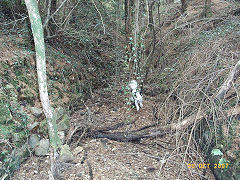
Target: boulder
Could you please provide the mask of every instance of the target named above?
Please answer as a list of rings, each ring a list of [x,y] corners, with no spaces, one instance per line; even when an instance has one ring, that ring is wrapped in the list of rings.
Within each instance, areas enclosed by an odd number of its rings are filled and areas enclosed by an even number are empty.
[[[59,160],[63,162],[69,162],[74,160],[75,158],[72,153],[71,154],[70,147],[66,144],[61,147],[61,148]]]
[[[42,141],[41,139],[39,143],[34,149],[36,157],[37,156],[44,156],[49,152],[49,148],[50,144],[48,139],[42,139]]]
[[[30,110],[33,115],[37,118],[41,117],[43,113],[42,109],[35,107],[30,107]]]
[[[30,135],[28,143],[30,146],[30,147],[34,149],[38,144],[39,146],[40,140],[40,139],[38,135],[37,134],[34,134]]]

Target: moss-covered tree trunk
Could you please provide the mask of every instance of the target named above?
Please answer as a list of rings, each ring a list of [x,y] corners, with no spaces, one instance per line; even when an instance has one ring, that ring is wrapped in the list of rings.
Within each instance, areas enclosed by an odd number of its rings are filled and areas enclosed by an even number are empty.
[[[39,91],[40,95],[41,104],[48,123],[48,127],[51,145],[51,146],[53,148],[54,156],[57,152],[57,150],[61,143],[59,138],[57,134],[56,122],[53,114],[48,95],[47,86],[46,69],[46,65],[45,48],[43,31],[41,19],[38,8],[38,5],[36,0],[25,0],[26,5],[28,10],[29,17],[30,19],[32,32],[33,34],[35,47],[36,55],[37,72],[38,78]]]

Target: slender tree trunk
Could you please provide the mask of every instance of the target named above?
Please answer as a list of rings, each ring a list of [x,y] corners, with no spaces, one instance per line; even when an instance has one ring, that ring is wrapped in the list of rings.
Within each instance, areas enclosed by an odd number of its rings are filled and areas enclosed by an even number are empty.
[[[156,36],[154,24],[156,23],[154,23],[153,14],[153,8],[155,1],[153,1],[150,6],[149,11],[149,27],[152,32],[152,40],[153,46],[152,51],[150,55],[150,58],[151,60],[154,53],[156,44]]]
[[[32,34],[33,32],[34,41],[36,53],[36,59],[37,69],[38,81],[39,89],[41,104],[48,123],[48,127],[51,145],[54,154],[53,157],[54,161],[57,153],[57,149],[61,146],[61,142],[57,134],[56,121],[55,117],[53,115],[52,109],[50,103],[48,95],[47,85],[46,70],[46,65],[45,48],[43,31],[41,19],[38,8],[37,1],[35,0],[25,0],[31,24]],[[54,169],[54,163],[56,162],[51,162],[51,170],[54,177],[55,173],[53,173]]]
[[[207,18],[208,16],[211,12],[211,0],[205,0],[204,8],[203,13],[203,17]]]
[[[49,21],[50,31],[50,35],[52,36],[56,34],[56,29],[57,27],[52,17]],[[50,14],[53,14],[56,10],[57,4],[56,0],[51,0]]]
[[[115,71],[116,75],[119,75],[119,71],[120,73],[118,66],[119,68],[118,64],[120,59],[120,55],[118,50],[120,49],[118,49],[119,45],[119,39],[118,34],[121,24],[121,15],[120,15],[123,5],[122,6],[122,1],[117,1],[116,12],[116,32],[118,33],[115,33],[115,39],[116,49],[115,53],[116,59]]]
[[[151,69],[153,64],[153,60],[152,59],[154,58],[152,58],[154,54],[156,46],[156,40],[155,25],[153,17],[153,8],[155,1],[152,1],[149,7],[149,25],[148,23],[149,28],[152,33],[152,49],[150,53],[148,54],[145,64],[145,69],[146,73],[145,71],[144,83],[146,82],[149,72]]]
[[[181,0],[182,7],[181,10],[183,14],[187,9],[187,4],[186,0]]]
[[[216,97],[217,98],[221,100],[223,100],[226,94],[234,84],[234,83],[240,75],[240,60],[239,60],[231,72],[229,73],[228,78],[223,84],[217,94]]]
[[[162,24],[161,19],[160,8],[161,4],[159,2],[157,6],[158,10],[157,9],[158,13],[158,24],[159,32],[159,36],[158,36],[160,40],[159,45],[160,49],[159,47],[159,51],[157,57],[155,58],[154,67],[155,68],[157,68],[159,65],[159,59],[160,61],[162,54],[163,56],[163,50],[161,40],[162,42]]]
[[[134,0],[125,0],[125,23],[126,41],[126,52],[128,64],[130,74],[130,78],[133,79],[135,79],[133,72],[134,59],[133,52],[132,53],[133,49],[133,29],[132,25],[133,23],[133,19],[134,13],[133,15],[134,5]]]
[[[134,48],[135,48],[133,52],[133,55],[135,59],[133,70],[135,75],[138,76],[139,76],[140,72],[140,65],[139,48],[139,43],[140,41],[139,34],[140,36],[139,31],[139,14],[140,0],[136,0],[135,7],[135,20],[134,37]]]
[[[56,33],[56,29],[57,27],[53,19],[54,18],[50,16],[57,10],[57,4],[56,0],[48,0],[47,11],[47,15],[46,19],[49,19],[47,23],[46,22],[44,29],[45,27],[45,31],[47,35],[47,37],[49,37],[54,36]]]
[[[135,22],[134,37],[134,43],[137,44],[137,37],[139,34],[139,0],[136,0],[135,13]]]

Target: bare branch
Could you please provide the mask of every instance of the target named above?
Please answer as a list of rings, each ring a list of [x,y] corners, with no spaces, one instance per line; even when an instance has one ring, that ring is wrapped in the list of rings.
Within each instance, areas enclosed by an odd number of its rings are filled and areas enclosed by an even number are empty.
[[[49,21],[61,8],[67,0],[64,0],[60,6],[58,8],[51,16],[47,17],[44,23],[43,27],[44,29],[47,25]]]
[[[225,95],[229,90],[232,86],[233,84],[236,80],[240,74],[240,60],[239,60],[232,71],[229,73],[228,78],[223,84],[217,94],[216,97],[217,98],[221,100],[223,99]]]
[[[28,17],[26,16],[20,19],[17,19],[8,23],[0,23],[2,25],[6,25],[15,24],[19,21],[23,21]]]
[[[94,0],[92,0],[93,3],[96,9],[100,16],[103,28],[103,29],[105,35],[105,28],[102,16],[95,3]]]

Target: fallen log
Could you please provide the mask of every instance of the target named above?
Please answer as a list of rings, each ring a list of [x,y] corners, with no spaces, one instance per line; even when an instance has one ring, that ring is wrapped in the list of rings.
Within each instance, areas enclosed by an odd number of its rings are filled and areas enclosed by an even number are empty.
[[[196,114],[191,115],[191,116],[186,118],[182,121],[178,123],[174,123],[164,126],[161,127],[156,130],[152,130],[147,132],[144,132],[140,133],[141,131],[149,128],[154,126],[149,125],[138,130],[126,132],[111,132],[103,131],[102,129],[98,130],[91,130],[89,129],[85,137],[94,138],[105,138],[116,141],[125,142],[139,142],[141,139],[148,138],[163,136],[167,134],[171,134],[177,131],[182,130],[183,130],[194,123],[196,120],[196,124],[198,123],[205,118],[208,116],[201,111]],[[240,114],[240,107],[239,105],[227,111],[225,111],[226,118],[227,117],[234,116]],[[81,132],[80,130],[77,132]]]
[[[217,99],[223,100],[224,98],[224,97],[229,90],[233,85],[237,78],[239,77],[240,73],[240,62],[239,60],[231,72],[229,73],[228,78],[223,84],[218,92],[216,96]]]

